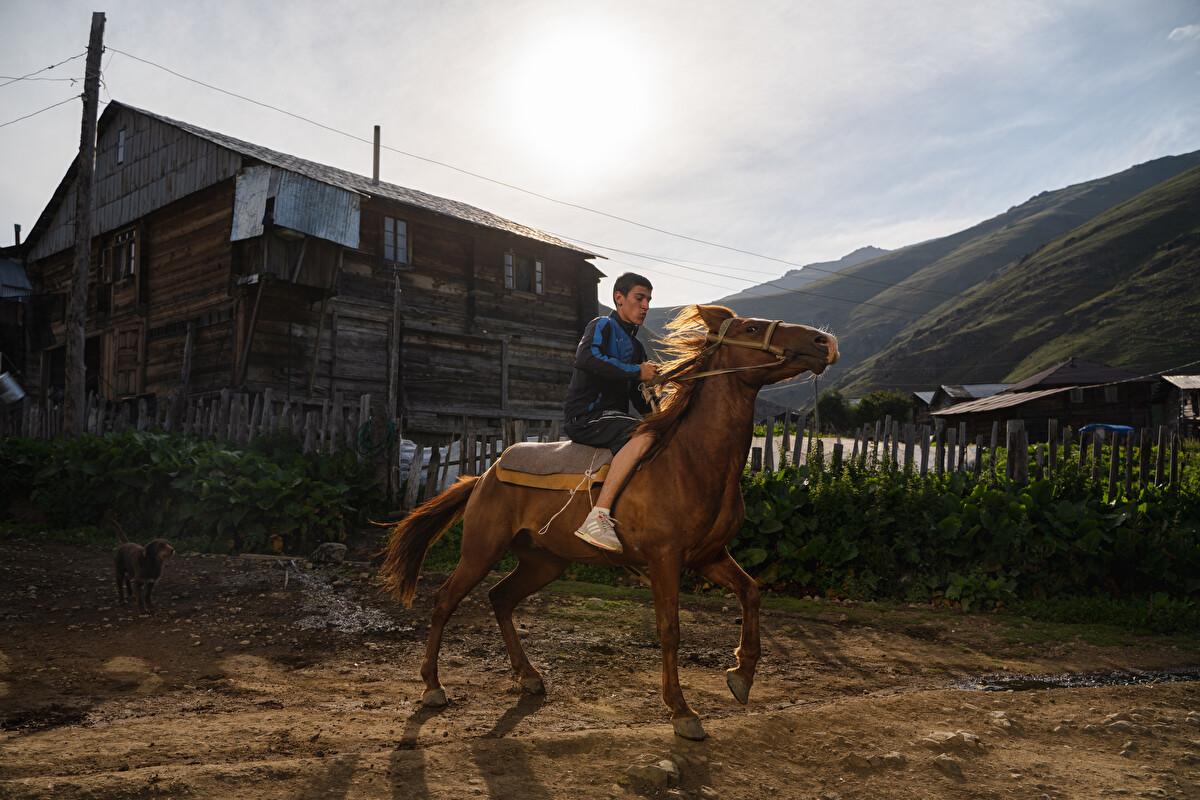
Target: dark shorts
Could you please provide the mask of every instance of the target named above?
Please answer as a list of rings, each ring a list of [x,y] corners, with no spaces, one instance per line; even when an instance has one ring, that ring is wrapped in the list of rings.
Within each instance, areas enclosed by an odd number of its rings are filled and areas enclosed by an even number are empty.
[[[598,448],[606,448],[615,454],[630,440],[639,420],[631,415],[617,411],[605,411],[598,415],[564,425],[564,432],[574,442]]]

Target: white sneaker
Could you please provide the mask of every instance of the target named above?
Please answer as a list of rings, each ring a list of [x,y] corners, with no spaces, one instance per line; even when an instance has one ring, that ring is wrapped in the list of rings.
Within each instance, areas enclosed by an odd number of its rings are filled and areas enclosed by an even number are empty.
[[[614,525],[615,521],[605,511],[597,507],[593,507],[581,526],[575,531],[575,535],[590,544],[602,550],[618,553],[622,551],[622,546],[615,532]]]

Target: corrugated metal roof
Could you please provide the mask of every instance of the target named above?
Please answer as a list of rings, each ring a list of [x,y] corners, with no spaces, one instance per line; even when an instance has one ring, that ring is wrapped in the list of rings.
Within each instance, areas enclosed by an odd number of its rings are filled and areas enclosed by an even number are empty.
[[[946,416],[982,412],[994,411],[1021,405],[1037,399],[1068,391],[1076,387],[1068,386],[1015,393],[1001,393],[947,407],[933,412],[933,416]]]
[[[1096,384],[1133,379],[1138,377],[1138,373],[1073,357],[1048,368],[1008,387],[1007,392],[1022,392],[1028,389],[1056,386]]]
[[[1194,389],[1200,389],[1200,375],[1163,375],[1164,380],[1181,389],[1193,390]]]
[[[365,195],[382,197],[475,224],[543,242],[591,257],[598,256],[542,231],[512,221],[462,202],[439,197],[405,187],[381,181],[376,184],[368,177],[287,154],[132,106],[113,101],[108,108],[123,105],[127,108],[248,157],[335,187],[355,191]]]
[[[21,297],[29,294],[32,288],[27,276],[23,265],[18,261],[0,258],[0,297]]]

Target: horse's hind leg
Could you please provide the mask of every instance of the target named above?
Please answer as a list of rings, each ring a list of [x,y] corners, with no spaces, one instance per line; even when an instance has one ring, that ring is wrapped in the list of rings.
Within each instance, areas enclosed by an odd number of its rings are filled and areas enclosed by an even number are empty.
[[[528,660],[512,622],[513,609],[524,599],[557,578],[563,571],[567,562],[545,551],[529,548],[518,551],[518,566],[490,590],[489,595],[513,668],[523,690],[532,694],[542,694],[545,690],[541,676]]]
[[[742,610],[742,625],[739,645],[735,652],[738,666],[727,671],[727,684],[731,692],[740,703],[747,704],[757,665],[760,656],[759,609],[760,604],[759,591],[755,582],[726,551],[722,558],[702,568],[701,572],[708,579],[731,590],[738,596]]]
[[[508,544],[508,538],[492,537],[491,533],[485,533],[481,539],[469,522],[464,522],[463,543],[459,561],[453,572],[437,591],[421,671],[426,687],[422,700],[426,707],[440,707],[446,705],[447,698],[438,676],[438,658],[444,627],[462,600],[488,573]]]

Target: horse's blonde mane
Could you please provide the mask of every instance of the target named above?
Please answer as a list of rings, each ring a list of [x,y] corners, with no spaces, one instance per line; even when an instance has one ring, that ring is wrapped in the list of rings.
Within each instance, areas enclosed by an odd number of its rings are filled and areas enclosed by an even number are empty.
[[[721,319],[737,316],[730,308],[716,305],[690,305],[682,308],[665,326],[666,333],[658,339],[659,351],[665,355],[665,360],[659,364],[660,373],[667,373],[691,360],[702,352],[707,345],[706,335],[710,332],[709,324],[705,320],[705,314],[711,319]],[[699,387],[699,381],[669,381],[659,410],[643,417],[635,433],[652,432],[659,438],[653,450],[660,449],[686,413]]]

